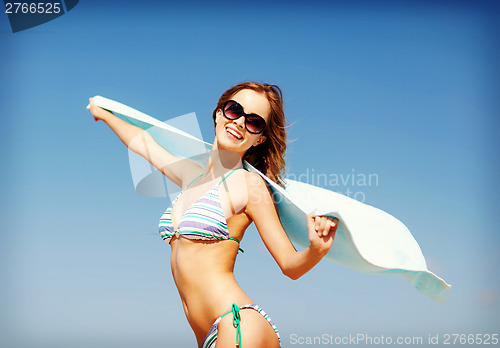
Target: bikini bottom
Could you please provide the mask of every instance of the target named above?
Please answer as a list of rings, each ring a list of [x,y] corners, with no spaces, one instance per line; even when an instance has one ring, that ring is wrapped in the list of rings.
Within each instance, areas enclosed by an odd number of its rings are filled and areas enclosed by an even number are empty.
[[[200,347],[201,348],[214,348],[216,344],[218,333],[218,325],[221,319],[231,312],[233,315],[233,324],[236,328],[236,347],[242,348],[241,345],[240,320],[240,315],[239,310],[249,308],[256,310],[258,312],[267,320],[274,330],[277,336],[281,346],[281,342],[279,333],[276,327],[270,318],[258,305],[254,304],[250,304],[240,307],[233,303],[231,310],[223,315],[216,319],[209,331]]]

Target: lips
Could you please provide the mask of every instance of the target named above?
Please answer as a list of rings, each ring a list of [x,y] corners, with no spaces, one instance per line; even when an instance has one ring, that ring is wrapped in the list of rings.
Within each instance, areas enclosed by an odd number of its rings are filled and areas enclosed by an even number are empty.
[[[230,138],[234,139],[235,140],[239,140],[243,139],[243,138],[242,134],[238,131],[230,127],[226,127],[226,131]]]

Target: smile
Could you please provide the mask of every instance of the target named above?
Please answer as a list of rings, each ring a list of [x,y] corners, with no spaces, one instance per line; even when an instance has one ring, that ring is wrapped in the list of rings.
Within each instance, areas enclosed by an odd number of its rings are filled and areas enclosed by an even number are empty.
[[[240,140],[244,137],[239,132],[230,127],[226,127],[226,131],[230,138],[237,140]]]

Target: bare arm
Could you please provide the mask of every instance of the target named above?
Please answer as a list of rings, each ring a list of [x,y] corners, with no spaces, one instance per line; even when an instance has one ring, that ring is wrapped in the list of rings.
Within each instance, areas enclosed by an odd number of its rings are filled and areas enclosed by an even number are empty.
[[[150,162],[156,168],[176,184],[182,187],[182,181],[186,182],[191,177],[193,172],[197,173],[202,168],[192,162],[175,156],[160,146],[152,137],[149,133],[144,130],[125,121],[111,113],[103,109],[92,104],[92,98],[90,98],[90,111],[96,121],[101,120],[107,124],[110,128],[129,149],[138,154]]]
[[[251,174],[248,176],[249,192],[249,199],[247,205],[246,212],[253,220],[261,236],[264,243],[284,274],[293,279],[297,279],[307,272],[317,264],[330,249],[333,242],[338,221],[331,218],[323,217],[314,217],[314,212],[307,215],[307,222],[310,245],[303,251],[297,252],[288,238],[279,220],[278,214],[270,193],[266,185],[262,179],[258,174]]]

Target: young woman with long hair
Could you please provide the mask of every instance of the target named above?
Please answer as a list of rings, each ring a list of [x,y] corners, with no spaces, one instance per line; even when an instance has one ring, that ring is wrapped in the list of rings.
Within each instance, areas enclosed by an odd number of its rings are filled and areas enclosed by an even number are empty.
[[[171,270],[188,321],[195,334],[199,346],[223,348],[229,347],[262,348],[280,347],[279,333],[269,317],[237,284],[233,272],[235,262],[245,230],[253,222],[267,248],[285,275],[296,280],[316,265],[331,248],[337,226],[337,220],[323,216],[314,216],[314,211],[307,215],[307,222],[310,245],[302,251],[296,251],[282,227],[271,194],[261,176],[243,169],[243,160],[247,161],[278,184],[283,185],[284,157],[286,146],[286,127],[281,90],[277,86],[253,82],[248,82],[234,86],[222,94],[213,112],[215,140],[205,169],[190,160],[182,160],[159,146],[147,132],[124,121],[107,111],[91,104],[90,110],[95,119],[104,121],[130,149],[145,158],[172,181],[181,187],[182,191],[160,219],[159,228],[162,238],[171,245]]]

